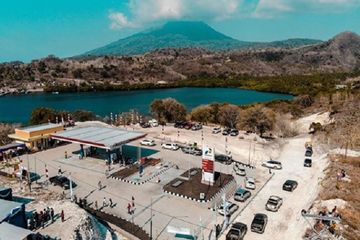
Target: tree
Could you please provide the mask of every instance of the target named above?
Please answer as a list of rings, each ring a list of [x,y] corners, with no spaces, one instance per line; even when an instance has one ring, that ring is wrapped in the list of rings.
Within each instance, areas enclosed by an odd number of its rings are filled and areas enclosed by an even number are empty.
[[[150,107],[150,111],[153,116],[159,121],[161,121],[164,114],[165,110],[163,102],[164,101],[160,99],[156,99],[151,103]]]
[[[181,104],[176,100],[172,98],[167,98],[161,100],[157,99],[152,102],[150,106],[150,111],[155,118],[160,122],[164,121],[169,122],[173,122],[179,120],[184,120],[186,116],[186,110],[185,106]]]
[[[187,112],[185,106],[176,100],[172,98],[167,98],[163,100],[164,109],[165,109],[164,116],[166,121],[169,122],[173,122],[179,120],[185,120]]]
[[[238,124],[241,128],[245,128],[246,130],[250,130],[254,132],[260,133],[261,138],[265,132],[273,129],[274,124],[275,120],[275,114],[271,111],[261,107],[257,106],[241,111],[241,112],[238,117]]]
[[[93,112],[89,111],[79,110],[74,112],[73,111],[72,116],[74,121],[79,121],[81,122],[94,120],[96,119],[96,115]]]
[[[207,124],[209,122],[213,122],[214,117],[213,119],[212,108],[208,105],[202,105],[193,109],[190,114],[190,117],[192,121],[196,121],[198,122]]]
[[[4,145],[12,142],[12,139],[9,138],[8,135],[14,132],[14,127],[13,125],[0,123],[0,145]]]
[[[221,106],[219,109],[219,123],[227,127],[231,128],[235,128],[239,111],[239,107],[235,105],[229,104],[228,104]]]
[[[34,125],[43,123],[47,123],[49,120],[52,121],[56,118],[57,113],[54,109],[42,107],[38,108],[36,108],[32,111],[30,119],[30,124]]]

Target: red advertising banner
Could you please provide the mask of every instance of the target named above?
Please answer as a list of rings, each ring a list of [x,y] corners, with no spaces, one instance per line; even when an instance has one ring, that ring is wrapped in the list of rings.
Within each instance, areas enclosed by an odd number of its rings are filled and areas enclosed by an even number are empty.
[[[214,161],[205,159],[203,159],[202,162],[202,169],[206,172],[213,173],[214,171]]]

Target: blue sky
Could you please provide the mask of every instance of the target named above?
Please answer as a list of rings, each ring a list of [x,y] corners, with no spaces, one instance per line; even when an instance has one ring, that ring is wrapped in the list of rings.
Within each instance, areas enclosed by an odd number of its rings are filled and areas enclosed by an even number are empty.
[[[0,2],[0,62],[18,60],[27,61],[53,54],[60,57],[66,57],[76,55],[153,26],[159,25],[169,20],[200,20],[206,22],[217,30],[240,40],[251,41],[271,41],[297,37],[323,39],[327,39],[342,31],[348,30],[360,33],[360,0],[5,0]]]

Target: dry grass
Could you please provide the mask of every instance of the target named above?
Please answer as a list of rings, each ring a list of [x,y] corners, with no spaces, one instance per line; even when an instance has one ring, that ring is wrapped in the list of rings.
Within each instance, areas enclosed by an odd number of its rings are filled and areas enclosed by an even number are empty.
[[[321,191],[319,196],[321,200],[326,200],[339,198],[344,200],[348,203],[346,208],[339,210],[339,211],[342,216],[342,224],[346,226],[344,232],[342,233],[345,238],[349,240],[360,240],[360,168],[360,157],[347,157],[338,155],[330,156],[330,163],[326,171],[327,176],[322,183],[323,190]],[[344,169],[351,181],[347,181],[343,180],[337,181],[337,173],[342,169]]]

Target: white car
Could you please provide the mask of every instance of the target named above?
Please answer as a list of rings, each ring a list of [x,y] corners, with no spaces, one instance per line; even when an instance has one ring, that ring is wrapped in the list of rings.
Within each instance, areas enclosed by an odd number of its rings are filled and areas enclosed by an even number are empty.
[[[175,143],[163,143],[162,146],[163,149],[166,149],[175,151],[179,149],[179,146]]]
[[[239,207],[238,206],[238,205],[229,201],[227,201],[226,204],[226,214],[227,216],[231,216],[233,213],[237,211]],[[219,214],[224,216],[225,214],[224,208],[224,204],[223,203],[219,206],[218,211]]]
[[[149,139],[145,139],[141,141],[140,144],[146,146],[155,146],[156,145],[154,140]]]
[[[262,166],[273,169],[278,169],[278,170],[282,169],[282,165],[281,162],[276,161],[272,160],[270,160],[268,161],[263,163]]]
[[[149,120],[149,122],[147,123],[149,123],[151,127],[155,127],[159,126],[158,121],[155,119],[151,119],[153,120]]]
[[[217,134],[221,132],[221,128],[220,127],[217,127],[213,128],[212,132],[213,134]]]
[[[255,182],[254,178],[248,177],[246,177],[245,180],[245,188],[253,190],[255,190],[256,186],[255,187]]]

